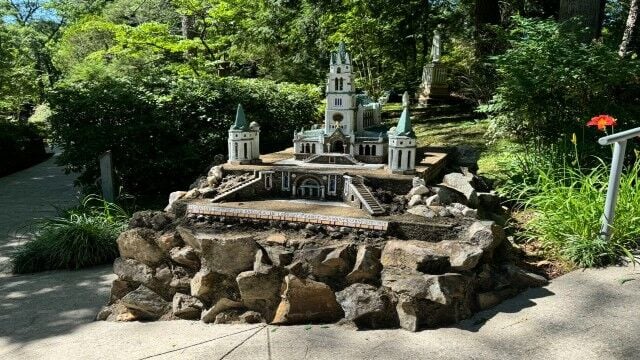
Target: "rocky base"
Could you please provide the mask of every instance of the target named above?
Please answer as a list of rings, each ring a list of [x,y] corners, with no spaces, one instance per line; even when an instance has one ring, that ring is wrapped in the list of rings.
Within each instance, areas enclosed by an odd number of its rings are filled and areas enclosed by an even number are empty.
[[[128,228],[117,240],[121,256],[114,262],[114,272],[119,276],[113,283],[109,305],[98,314],[98,319],[116,321],[190,319],[219,324],[267,322],[273,324],[300,324],[348,321],[360,328],[386,328],[401,327],[410,331],[447,325],[468,317],[476,311],[490,307],[526,288],[546,284],[544,278],[517,268],[510,260],[510,246],[501,227],[490,221],[469,221],[440,241],[430,242],[417,239],[397,239],[382,233],[307,224],[255,221],[197,216],[176,217],[172,212],[146,212],[135,213]],[[413,209],[432,199],[422,188],[419,204],[413,204]],[[479,201],[468,188],[468,193],[460,192],[468,202]],[[417,193],[410,196],[418,203]],[[443,193],[438,193],[438,201],[442,201]]]

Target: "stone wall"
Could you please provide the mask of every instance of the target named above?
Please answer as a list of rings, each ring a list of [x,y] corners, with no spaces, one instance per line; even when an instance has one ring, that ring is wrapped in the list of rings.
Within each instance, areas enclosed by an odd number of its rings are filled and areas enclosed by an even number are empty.
[[[182,217],[173,212],[147,212],[135,213],[128,228],[117,240],[121,257],[114,262],[114,271],[118,277],[113,283],[109,305],[98,314],[99,319],[126,321],[188,319],[214,323],[263,322],[278,324],[330,323],[342,319],[360,328],[386,328],[401,327],[411,331],[450,324],[469,316],[475,311],[489,307],[527,287],[542,285],[546,280],[515,267],[503,255],[498,262],[493,253],[508,251],[509,246],[500,227],[490,222],[479,221],[451,231],[438,239],[399,240],[382,231],[325,225],[292,223],[286,219],[238,218],[192,214]]]

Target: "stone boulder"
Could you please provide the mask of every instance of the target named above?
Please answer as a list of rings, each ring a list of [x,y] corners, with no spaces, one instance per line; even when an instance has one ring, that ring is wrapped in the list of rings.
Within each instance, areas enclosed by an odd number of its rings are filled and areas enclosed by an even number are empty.
[[[367,328],[372,329],[387,328],[397,326],[398,323],[395,311],[394,297],[383,288],[378,289],[374,286],[363,284],[354,284],[335,294],[336,298],[343,309],[346,319],[352,321],[360,328]]]
[[[184,294],[180,293],[176,293],[173,298],[172,305],[172,310],[174,315],[180,318],[190,320],[195,320],[199,319],[204,306],[202,302],[196,298],[189,295]]]
[[[242,302],[232,300],[225,298],[221,298],[216,302],[214,306],[202,312],[201,316],[201,320],[206,323],[219,323],[216,320],[219,314],[231,310],[235,310],[242,309],[244,306]]]
[[[361,245],[358,249],[354,266],[351,272],[346,277],[347,283],[351,284],[358,283],[374,283],[378,282],[379,276],[382,266],[379,259],[380,259],[381,251],[376,247],[369,245]]]
[[[458,202],[459,203],[466,203],[467,201],[466,197],[460,193],[445,186],[441,186],[439,187],[435,187],[434,190],[436,192],[437,198],[432,200],[432,202],[436,202],[438,205],[443,206],[449,205],[449,204]]]
[[[431,219],[436,217],[437,215],[432,209],[424,205],[417,205],[407,210],[407,212],[411,214],[420,216]]]
[[[314,274],[322,278],[329,277],[343,276],[348,273],[353,263],[355,252],[353,246],[349,245],[344,245],[336,248],[327,254],[323,261],[315,267]]]
[[[130,292],[136,289],[138,285],[134,283],[124,280],[119,279],[115,279],[112,283],[111,287],[109,304],[112,304],[123,297]]]
[[[218,185],[222,180],[224,176],[223,167],[222,165],[217,165],[219,166],[215,166],[210,169],[207,175],[207,182],[210,187],[214,187]]]
[[[173,248],[181,246],[184,244],[179,235],[175,231],[171,231],[156,237],[156,243],[160,249],[167,253]]]
[[[154,273],[154,269],[134,259],[126,259],[121,257],[114,260],[113,271],[120,279],[129,282],[133,282],[139,284],[148,284],[153,281]]]
[[[493,251],[506,239],[506,236],[503,228],[492,221],[476,221],[467,229],[466,238],[469,243],[476,245],[486,253],[489,259],[492,255]]]
[[[152,230],[144,228],[136,228],[127,230],[120,234],[117,240],[118,247],[121,257],[134,259],[147,265],[152,266],[156,265],[162,261],[165,257],[164,253],[157,245],[155,241],[156,236],[156,232]]]
[[[230,238],[216,238],[210,239],[208,238],[202,239],[202,262],[210,271],[234,277],[244,271],[252,270],[255,258],[255,254],[259,247],[255,240],[251,237],[232,237]]]
[[[441,186],[443,186],[456,191],[462,194],[466,199],[468,203],[474,206],[477,206],[478,200],[477,192],[472,185],[473,179],[473,175],[469,174],[467,175],[459,173],[449,173],[444,176]]]
[[[248,309],[260,312],[264,318],[268,321],[273,318],[274,312],[280,301],[280,292],[282,281],[282,274],[276,267],[272,267],[261,271],[248,271],[240,273],[236,279],[240,293],[241,298],[243,302]]]
[[[320,322],[332,322],[337,320],[342,317],[343,313],[342,309],[336,300],[335,294],[328,285],[308,279],[301,279],[291,275],[287,275],[284,279],[282,298],[272,322],[274,324],[294,324]]]
[[[548,284],[548,280],[544,277],[540,275],[527,271],[513,264],[507,264],[502,267],[506,272],[510,282],[512,286],[521,289],[532,288],[544,286]]]
[[[206,268],[202,268],[192,277],[190,284],[190,294],[196,297],[202,301],[207,305],[214,304],[221,298],[226,298],[234,300],[239,300],[240,297],[238,288],[234,277],[230,277],[226,275],[213,272]]]
[[[142,315],[142,317],[150,319],[156,319],[168,312],[171,308],[171,304],[162,297],[150,289],[143,285],[140,285],[137,289],[129,293],[121,299],[121,303],[129,309],[134,311]]]
[[[384,268],[391,267],[427,273],[440,273],[448,271],[450,267],[448,256],[442,254],[437,252],[434,243],[425,242],[416,240],[389,240],[386,244],[382,251],[381,258],[381,263]]]
[[[429,194],[430,190],[426,186],[421,184],[412,188],[409,192],[406,197],[409,199],[416,195],[420,195],[421,196]]]
[[[171,211],[172,209],[173,204],[178,200],[182,199],[188,193],[184,191],[176,191],[169,194],[168,204],[165,208],[164,211]]]
[[[129,222],[129,228],[147,228],[152,229],[156,231],[160,231],[168,227],[172,223],[174,219],[173,215],[162,211],[155,211],[148,210],[144,211],[140,211],[133,214]]]
[[[200,268],[200,259],[193,248],[189,245],[179,248],[177,247],[170,250],[169,254],[172,260],[178,264],[182,265],[190,269],[197,270]]]
[[[413,195],[410,199],[407,205],[409,208],[414,207],[414,206],[423,204],[423,200],[421,195]]]

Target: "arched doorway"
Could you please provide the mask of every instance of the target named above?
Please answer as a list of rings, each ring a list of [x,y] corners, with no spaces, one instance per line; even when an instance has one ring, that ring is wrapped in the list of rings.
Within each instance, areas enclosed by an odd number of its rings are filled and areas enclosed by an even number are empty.
[[[340,140],[338,140],[332,143],[331,152],[338,153],[343,153],[344,151],[344,143]]]
[[[314,178],[310,177],[303,180],[300,184],[297,189],[297,196],[301,198],[320,198],[322,194],[321,189],[321,185],[319,181]]]

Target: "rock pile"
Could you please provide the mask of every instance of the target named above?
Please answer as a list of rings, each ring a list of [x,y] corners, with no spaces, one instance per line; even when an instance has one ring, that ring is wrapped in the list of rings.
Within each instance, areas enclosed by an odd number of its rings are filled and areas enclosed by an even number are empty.
[[[544,284],[545,279],[516,267],[498,254],[508,252],[509,245],[500,226],[488,221],[475,221],[455,239],[432,242],[391,238],[384,233],[311,225],[244,221],[232,224],[222,219],[189,216],[177,217],[173,213],[147,211],[134,214],[129,227],[117,240],[121,256],[113,265],[118,278],[113,282],[110,303],[97,316],[104,320],[140,320],[199,319],[207,323],[246,323],[297,324],[333,322],[343,319],[361,328],[401,327],[410,331],[449,324],[469,316],[475,311],[489,307],[527,287]],[[432,196],[432,190],[418,183],[410,194],[423,198]],[[446,181],[440,188],[449,188]]]

